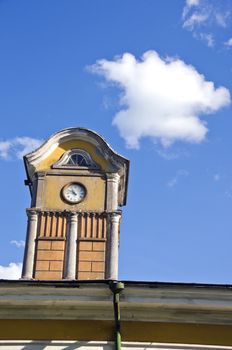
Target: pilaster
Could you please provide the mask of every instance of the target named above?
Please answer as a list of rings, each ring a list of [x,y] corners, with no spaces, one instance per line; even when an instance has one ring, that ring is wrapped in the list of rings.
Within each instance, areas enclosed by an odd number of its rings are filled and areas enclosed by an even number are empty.
[[[106,206],[106,210],[108,211],[112,211],[117,210],[118,206],[118,191],[120,176],[116,173],[108,173],[106,174],[107,182],[107,187]]]
[[[40,172],[38,173],[37,174],[37,187],[36,192],[35,199],[33,199],[34,203],[33,204],[35,207],[40,208],[43,206],[43,202],[44,198],[43,199],[44,193],[44,188],[45,178],[45,174],[46,173]]]
[[[24,259],[22,275],[22,279],[33,279],[34,262],[35,258],[35,247],[36,241],[35,243],[37,233],[38,213],[34,210],[27,210],[28,220],[27,228],[26,247],[25,245]]]
[[[108,237],[109,240],[108,245],[108,259],[107,257],[108,267],[106,273],[106,277],[107,279],[116,280],[118,279],[118,261],[119,239],[119,229],[121,214],[120,212],[112,212],[114,213],[109,213],[108,220],[109,220],[108,224],[109,228]]]
[[[77,242],[78,222],[78,214],[75,212],[70,212],[68,218],[68,228],[67,239],[66,256],[65,269],[65,273],[64,278],[73,280],[76,279],[76,268],[77,262],[76,264],[77,254]]]

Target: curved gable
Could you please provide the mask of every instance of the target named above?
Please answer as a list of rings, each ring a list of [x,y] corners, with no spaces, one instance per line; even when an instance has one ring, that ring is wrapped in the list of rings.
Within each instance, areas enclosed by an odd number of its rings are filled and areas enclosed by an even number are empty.
[[[78,149],[88,153],[96,167],[105,173],[119,173],[120,178],[119,205],[124,205],[126,202],[127,187],[129,166],[129,160],[116,153],[104,139],[97,133],[85,128],[68,128],[60,131],[51,136],[49,139],[36,150],[24,156],[25,165],[29,182],[31,182],[35,173],[40,172],[47,171],[60,161],[65,154],[66,153],[75,149]]]

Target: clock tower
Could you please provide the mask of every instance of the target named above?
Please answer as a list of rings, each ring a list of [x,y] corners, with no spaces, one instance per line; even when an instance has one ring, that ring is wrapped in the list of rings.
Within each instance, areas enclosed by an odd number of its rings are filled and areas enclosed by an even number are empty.
[[[31,195],[31,207],[27,209],[28,221],[26,243],[23,266],[22,279],[51,280],[57,280],[68,279],[73,280],[118,279],[118,251],[121,214],[120,207],[126,204],[129,165],[129,161],[115,152],[101,136],[90,130],[82,128],[69,128],[60,131],[53,135],[38,149],[24,157],[27,178],[26,183],[29,187]]]

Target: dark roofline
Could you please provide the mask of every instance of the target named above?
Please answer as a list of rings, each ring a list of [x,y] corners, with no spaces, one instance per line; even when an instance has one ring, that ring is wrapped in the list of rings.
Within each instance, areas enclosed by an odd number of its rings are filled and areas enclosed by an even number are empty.
[[[85,285],[109,285],[113,280],[84,280],[80,281],[54,280],[55,281],[47,280],[42,281],[36,280],[14,280],[0,279],[0,287],[5,285],[28,286],[38,286],[42,287],[43,286],[61,288],[78,288]],[[164,288],[198,288],[219,289],[232,289],[232,284],[219,284],[197,283],[168,282],[146,281],[136,281],[120,280],[120,282],[124,283],[125,287],[136,287],[159,288],[163,287]]]

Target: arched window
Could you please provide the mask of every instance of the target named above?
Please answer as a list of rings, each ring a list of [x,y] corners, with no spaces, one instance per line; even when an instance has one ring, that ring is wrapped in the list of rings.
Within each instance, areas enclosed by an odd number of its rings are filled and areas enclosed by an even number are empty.
[[[53,164],[53,168],[59,168],[63,167],[70,168],[86,168],[86,167],[95,169],[99,168],[96,163],[92,160],[91,156],[85,151],[80,149],[73,149],[64,153],[57,163]]]
[[[88,162],[85,157],[81,154],[77,153],[73,153],[75,154],[70,155],[68,160],[66,164],[69,165],[83,166],[87,167],[88,166]]]

